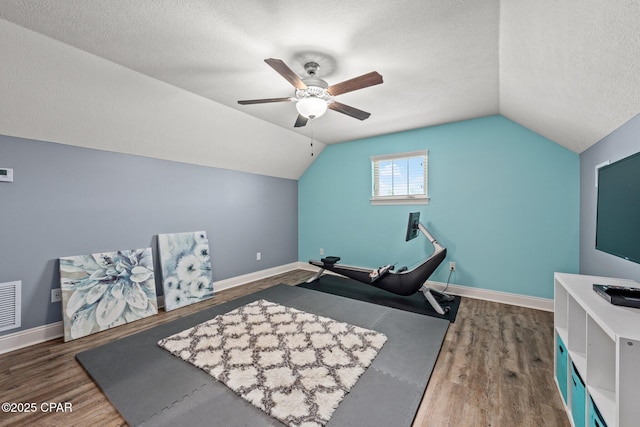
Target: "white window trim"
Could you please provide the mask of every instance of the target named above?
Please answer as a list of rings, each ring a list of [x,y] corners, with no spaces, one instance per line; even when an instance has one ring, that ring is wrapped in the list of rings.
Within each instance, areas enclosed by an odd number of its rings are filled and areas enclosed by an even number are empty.
[[[370,200],[372,205],[417,205],[428,204],[430,199],[428,196],[428,150],[420,150],[411,152],[374,156],[370,157],[371,162],[405,158],[425,156],[426,160],[425,165],[425,189],[426,195],[407,195],[385,196],[372,196]],[[372,181],[372,187],[376,184]]]
[[[372,206],[381,205],[413,205],[428,204],[430,199],[429,197],[421,196],[388,196],[384,197],[378,196],[380,197],[371,198],[370,201]]]

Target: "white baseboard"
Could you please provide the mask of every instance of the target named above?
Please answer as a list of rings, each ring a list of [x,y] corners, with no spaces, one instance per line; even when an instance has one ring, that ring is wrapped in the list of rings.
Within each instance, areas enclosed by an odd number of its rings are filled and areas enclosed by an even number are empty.
[[[554,303],[553,299],[542,298],[504,292],[471,287],[459,285],[450,284],[447,290],[447,293],[458,296],[478,299],[529,308],[552,312],[554,311]],[[446,283],[428,281],[426,284],[436,290],[444,290]]]
[[[298,269],[298,262],[294,262],[292,263],[278,266],[231,278],[218,281],[214,281],[214,288],[216,292],[242,285],[255,281],[265,279],[275,275]]]
[[[53,323],[29,329],[6,335],[0,337],[0,354],[6,353],[43,342],[64,336],[63,321]]]
[[[450,284],[447,290],[447,293],[464,297],[479,299],[518,306],[553,312],[554,310],[554,303],[553,299],[542,298],[485,289],[471,287],[460,285]],[[429,281],[426,284],[436,290],[443,290],[447,284],[439,282]],[[298,268],[311,271],[318,271],[318,268],[303,262],[299,262]],[[324,272],[328,274],[336,274],[329,271]]]
[[[6,353],[43,342],[64,336],[63,321],[45,325],[2,336],[0,336],[0,354]],[[266,278],[293,270],[298,268],[298,262],[287,264],[231,278],[218,281],[214,281],[214,288],[216,292]],[[158,296],[158,308],[164,307],[164,296]]]

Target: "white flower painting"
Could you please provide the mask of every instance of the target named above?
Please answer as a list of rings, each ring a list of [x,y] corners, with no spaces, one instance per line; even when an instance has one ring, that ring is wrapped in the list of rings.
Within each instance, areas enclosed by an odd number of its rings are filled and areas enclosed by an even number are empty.
[[[108,329],[153,315],[157,314],[157,301],[151,248],[139,249],[60,258],[60,271],[64,333],[64,340],[68,341]]]
[[[208,239],[205,231],[168,234],[158,234],[158,239],[160,263],[162,269],[163,285],[165,300],[165,310],[168,311],[206,299],[210,298],[214,295]]]

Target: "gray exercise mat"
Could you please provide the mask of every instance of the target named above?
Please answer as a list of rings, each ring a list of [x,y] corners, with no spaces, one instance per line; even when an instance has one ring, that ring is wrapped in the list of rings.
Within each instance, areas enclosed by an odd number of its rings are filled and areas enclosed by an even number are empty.
[[[387,335],[388,340],[376,358],[337,408],[327,426],[410,426],[416,413],[436,360],[449,324],[446,320],[426,316],[287,285],[277,285],[96,348],[77,354],[76,358],[120,413],[131,426],[271,426],[284,426],[277,420],[272,418],[239,397],[205,372],[174,356],[156,344],[159,340],[259,299],[264,299],[305,311],[381,332]]]

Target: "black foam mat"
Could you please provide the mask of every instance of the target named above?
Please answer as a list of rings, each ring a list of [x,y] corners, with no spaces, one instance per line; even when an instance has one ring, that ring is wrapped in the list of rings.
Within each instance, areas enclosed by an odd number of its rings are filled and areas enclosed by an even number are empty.
[[[255,300],[264,299],[384,333],[388,340],[370,366],[335,411],[327,427],[358,425],[377,426],[411,426],[440,350],[449,322],[438,319],[287,285],[277,285],[95,348],[75,355],[78,361],[130,426],[192,426],[209,425],[230,427],[235,426],[282,426],[282,424],[245,401],[205,372],[174,356],[157,345],[157,341]]]
[[[325,274],[315,281],[310,283],[302,283],[296,286],[303,288],[314,290],[370,303],[402,310],[429,316],[445,319],[451,322],[455,322],[461,299],[459,296],[454,296],[454,300],[450,302],[441,302],[441,307],[449,306],[449,311],[443,315],[437,313],[427,301],[423,294],[419,292],[409,296],[403,296],[391,293],[382,289],[350,279],[335,275]]]

